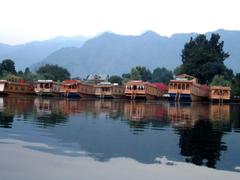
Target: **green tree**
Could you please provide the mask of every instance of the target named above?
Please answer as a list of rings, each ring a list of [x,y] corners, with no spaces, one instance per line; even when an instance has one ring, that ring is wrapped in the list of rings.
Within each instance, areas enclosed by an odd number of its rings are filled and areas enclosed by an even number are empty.
[[[152,76],[152,81],[155,82],[162,82],[167,84],[169,83],[172,78],[173,80],[173,73],[165,68],[163,67],[164,68],[157,67],[159,68],[154,69]]]
[[[191,38],[189,42],[185,44],[181,57],[182,57],[182,64],[179,71],[193,76],[197,77],[201,83],[206,83],[211,82],[214,76],[217,75],[224,74],[227,70],[224,64],[224,60],[229,57],[229,54],[223,51],[224,42],[222,40],[220,43],[220,36],[217,34],[213,33],[210,38],[209,41],[206,37],[206,36],[202,34],[197,36],[195,39]]]
[[[137,66],[131,69],[130,77],[132,80],[136,80],[151,81],[152,79],[152,74],[150,70],[143,66]]]
[[[240,96],[240,73],[237,73],[234,78],[233,81],[231,89],[232,87],[232,95],[236,96]]]
[[[117,84],[122,85],[122,81],[123,79],[119,76],[114,75],[109,78],[109,82],[114,83],[119,83]]]
[[[67,69],[61,67],[57,65],[53,65],[47,64],[41,67],[37,70],[37,73],[45,79],[50,79],[56,81],[62,81],[68,79],[70,79],[70,74]]]
[[[231,84],[231,82],[225,79],[224,76],[220,75],[215,75],[214,78],[213,78],[211,83],[209,84],[212,86],[230,86]]]
[[[2,61],[0,68],[1,72],[0,74],[9,73],[16,75],[17,73],[15,68],[15,64],[14,61],[13,61],[10,59],[6,59]]]

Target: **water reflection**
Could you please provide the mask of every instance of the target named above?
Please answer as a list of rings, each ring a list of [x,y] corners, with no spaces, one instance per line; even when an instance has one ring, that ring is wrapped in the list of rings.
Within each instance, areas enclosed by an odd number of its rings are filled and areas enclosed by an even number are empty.
[[[87,155],[92,157],[99,161],[106,161],[114,157],[129,157],[143,163],[153,163],[157,157],[165,156],[172,160],[189,162],[198,165],[202,165],[214,168],[234,170],[234,167],[240,165],[239,152],[232,149],[240,148],[238,137],[240,135],[232,132],[239,132],[239,105],[198,103],[185,103],[153,102],[136,102],[108,100],[76,100],[56,98],[35,98],[13,97],[5,97],[0,99],[0,127],[5,128],[11,128],[6,134],[2,134],[0,129],[0,138],[4,138],[11,133],[20,134],[20,136],[14,137],[26,141],[36,141],[40,143],[47,143],[50,148],[42,147],[27,147],[36,150],[56,154],[71,156]],[[41,129],[47,129],[47,132],[41,132]],[[231,135],[231,142],[227,137]],[[37,129],[31,128],[37,126]]]

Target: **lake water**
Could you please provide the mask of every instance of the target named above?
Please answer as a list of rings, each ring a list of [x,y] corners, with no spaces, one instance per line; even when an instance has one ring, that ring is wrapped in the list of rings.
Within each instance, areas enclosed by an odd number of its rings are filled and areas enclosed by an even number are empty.
[[[174,103],[158,101],[145,101],[133,102],[122,100],[81,100],[54,98],[22,97],[0,97],[0,180],[21,179],[104,179],[189,179],[240,179],[240,104],[235,104],[185,103]]]

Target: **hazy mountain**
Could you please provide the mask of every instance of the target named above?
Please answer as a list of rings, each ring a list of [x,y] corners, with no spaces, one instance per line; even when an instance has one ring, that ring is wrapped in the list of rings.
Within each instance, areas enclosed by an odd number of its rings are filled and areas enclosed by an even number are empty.
[[[29,66],[33,64],[43,60],[45,58],[50,54],[59,49],[65,47],[81,47],[83,44],[87,39],[83,37],[79,36],[75,36],[77,37],[57,37],[49,40],[41,41],[35,41],[23,44],[13,46],[4,44],[0,44],[0,60],[6,59],[9,58],[15,61],[16,65],[16,68],[19,70],[24,69]]]
[[[189,33],[175,34],[170,37],[161,36],[155,32],[150,31],[138,36],[125,36],[112,33],[104,33],[94,38],[88,40],[82,45],[85,39],[77,38],[68,38],[60,37],[46,41],[28,43],[23,45],[11,46],[0,44],[0,58],[3,51],[10,55],[12,59],[16,61],[17,67],[25,67],[34,64],[32,67],[38,67],[43,64],[57,64],[67,68],[73,76],[85,76],[88,74],[121,74],[129,71],[133,67],[137,65],[146,66],[152,70],[157,67],[166,67],[172,70],[181,63],[181,51],[183,48],[185,43],[189,41],[191,36],[195,37],[197,33]],[[236,72],[240,72],[240,63],[239,59],[240,53],[240,31],[230,31],[221,29],[215,32],[220,34],[225,43],[224,47],[225,51],[229,52],[230,56],[226,61],[226,65],[231,68]],[[211,32],[206,35],[210,36]]]

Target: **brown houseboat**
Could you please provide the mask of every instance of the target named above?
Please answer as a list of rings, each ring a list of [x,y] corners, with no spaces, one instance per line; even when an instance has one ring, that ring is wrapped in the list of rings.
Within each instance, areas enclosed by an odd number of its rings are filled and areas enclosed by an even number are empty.
[[[77,86],[77,90],[79,94],[80,97],[83,98],[94,98],[95,96],[95,89],[94,85],[90,84],[82,83],[83,82],[78,82]]]
[[[94,85],[82,83],[81,81],[77,80],[64,80],[60,87],[60,91],[61,95],[70,98],[91,98],[95,97],[95,90]]]
[[[220,86],[211,86],[210,88],[209,99],[212,101],[217,101],[221,102],[225,101],[229,101],[231,96],[231,89],[230,87]]]
[[[55,82],[51,80],[38,80],[36,83],[35,81],[34,90],[37,95],[44,96],[56,96],[60,95],[60,83]]]
[[[169,86],[168,92],[171,100],[180,101],[185,100],[198,101],[206,99],[207,101],[209,94],[209,87],[206,85],[204,85],[198,84],[198,82],[197,78],[194,77],[186,74],[183,74],[178,76],[177,75],[176,79],[170,81]]]
[[[0,94],[5,95],[20,94],[29,95],[33,95],[35,94],[34,90],[34,86],[30,84],[25,82],[24,80],[20,80],[19,82],[12,82],[5,80],[1,80],[0,83]]]
[[[64,81],[63,81],[60,87],[60,94],[65,97],[72,98],[80,98],[80,96],[78,92],[78,83],[80,83],[80,81],[78,80],[66,80]]]
[[[96,85],[95,86],[95,93],[96,97],[101,98],[125,98],[124,89],[124,87],[117,84],[112,84],[109,82],[103,82],[101,83],[100,83]]]
[[[125,89],[125,96],[131,99],[136,99],[140,98],[141,99],[145,99],[149,100],[152,99],[156,99],[160,97],[165,93],[155,85],[148,82],[145,82],[141,80],[133,80],[135,81],[130,81],[126,84]]]

